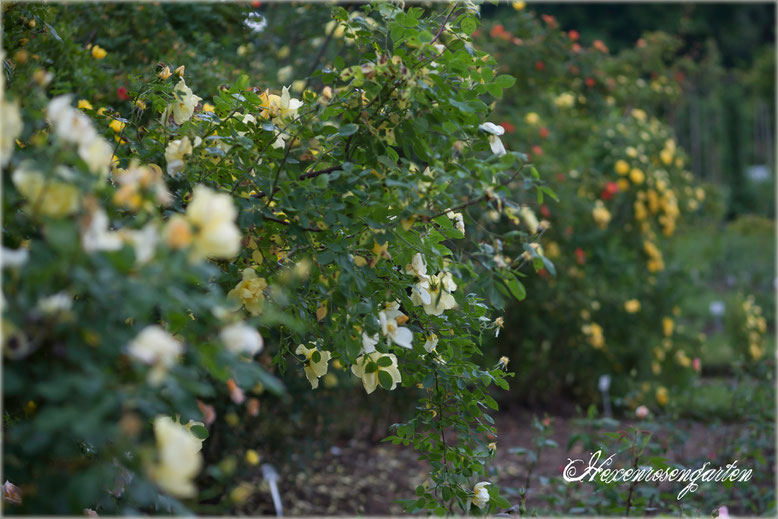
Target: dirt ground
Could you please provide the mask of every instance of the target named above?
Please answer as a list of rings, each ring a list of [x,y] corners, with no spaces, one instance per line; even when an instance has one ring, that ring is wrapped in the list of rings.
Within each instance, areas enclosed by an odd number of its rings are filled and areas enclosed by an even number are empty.
[[[402,515],[402,506],[395,500],[413,497],[415,487],[425,481],[427,472],[424,463],[419,461],[412,448],[366,439],[353,439],[344,441],[306,460],[307,471],[281,466],[279,486],[285,515]],[[527,462],[522,456],[509,452],[512,447],[531,447],[533,436],[531,411],[520,408],[508,408],[495,416],[499,434],[497,455],[492,464],[496,471],[490,479],[509,492],[525,486],[527,475]],[[572,417],[555,415],[553,437],[558,447],[544,450],[530,481],[531,490],[540,487],[539,478],[560,476],[569,456],[577,454],[588,460],[589,453],[583,453],[580,443],[568,454],[567,446],[570,436],[581,428],[572,424]],[[683,462],[703,456],[710,456],[725,439],[726,428],[713,429],[707,424],[696,422],[673,423],[674,432],[685,431],[689,439],[681,445],[674,441],[668,457],[673,461]],[[245,512],[251,515],[275,514],[267,485],[258,481],[260,490],[249,502]],[[539,502],[530,490],[527,505],[530,510]],[[660,442],[667,439],[661,430],[657,436]],[[625,428],[623,421],[619,428]]]

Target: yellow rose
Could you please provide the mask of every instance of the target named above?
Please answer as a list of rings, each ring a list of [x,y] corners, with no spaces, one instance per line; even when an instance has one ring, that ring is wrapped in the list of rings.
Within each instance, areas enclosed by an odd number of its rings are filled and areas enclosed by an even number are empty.
[[[642,170],[637,168],[633,168],[630,172],[629,177],[632,182],[637,185],[642,184],[645,179],[645,175]]]
[[[256,272],[251,268],[245,268],[242,273],[242,280],[228,293],[228,297],[238,301],[248,311],[253,315],[259,315],[262,311],[265,299],[264,292],[268,285],[265,279],[257,277]]]
[[[592,212],[593,217],[596,223],[599,228],[603,229],[607,228],[608,224],[612,218],[611,214],[601,201],[597,200],[593,209]]]
[[[205,258],[228,259],[232,258],[240,251],[241,234],[235,222],[237,212],[233,204],[232,198],[227,193],[220,193],[199,184],[194,189],[192,200],[187,208],[186,217],[195,230],[193,234],[193,259]]]
[[[295,351],[296,355],[301,355],[305,357],[304,370],[307,378],[313,389],[318,388],[319,378],[327,374],[328,368],[328,363],[331,358],[331,352],[318,350],[316,347],[308,348],[300,343]]]
[[[109,123],[109,127],[116,133],[120,133],[124,128],[125,127],[125,123],[117,119],[114,119]]]
[[[674,321],[669,317],[664,317],[662,320],[662,326],[664,335],[668,337],[673,334],[674,326]]]
[[[660,152],[660,158],[662,162],[666,165],[670,165],[672,163],[673,159],[673,151],[670,150],[666,148]]]
[[[669,395],[668,391],[665,387],[661,386],[657,388],[655,396],[657,401],[661,406],[666,406],[669,401]]]
[[[150,478],[157,483],[164,492],[176,497],[195,497],[197,489],[193,481],[199,472],[202,465],[202,457],[200,453],[202,442],[183,426],[174,422],[169,416],[158,416],[154,421],[154,432],[157,444],[158,462],[149,469]]]
[[[538,114],[534,112],[529,112],[525,117],[525,121],[527,124],[534,125],[538,124],[540,122],[540,118]]]
[[[26,160],[21,163],[12,174],[12,180],[16,188],[28,201],[28,207],[31,212],[56,217],[61,217],[74,213],[79,209],[80,193],[76,186],[59,180],[46,178],[39,170],[35,169],[33,161]],[[67,169],[61,166],[59,170],[63,172],[60,176],[64,176]]]
[[[364,354],[358,357],[351,368],[352,373],[362,380],[364,388],[368,394],[372,393],[379,385],[386,386],[390,386],[388,390],[394,390],[397,384],[401,382],[401,375],[398,368],[397,359],[395,355],[390,353],[385,354],[375,351],[368,354]]]
[[[625,175],[629,172],[630,168],[629,164],[625,161],[620,159],[615,163],[615,167],[614,168],[618,175]]]
[[[94,45],[91,50],[91,53],[94,58],[99,60],[105,58],[107,54],[107,52],[102,48],[97,45]]]
[[[625,309],[628,313],[635,313],[639,311],[641,307],[640,301],[636,299],[633,299],[626,301],[624,305]]]

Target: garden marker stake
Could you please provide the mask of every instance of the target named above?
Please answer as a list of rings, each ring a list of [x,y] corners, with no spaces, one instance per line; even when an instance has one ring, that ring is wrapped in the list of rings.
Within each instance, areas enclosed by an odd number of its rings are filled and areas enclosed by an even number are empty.
[[[282,516],[282,505],[277,485],[277,481],[279,477],[278,473],[272,465],[268,464],[263,464],[261,468],[262,468],[263,477],[268,483],[276,512],[277,517]]]
[[[599,379],[598,386],[600,391],[602,395],[603,405],[603,411],[605,416],[609,418],[612,416],[610,400],[609,395],[609,390],[611,379],[609,375],[602,375]]]

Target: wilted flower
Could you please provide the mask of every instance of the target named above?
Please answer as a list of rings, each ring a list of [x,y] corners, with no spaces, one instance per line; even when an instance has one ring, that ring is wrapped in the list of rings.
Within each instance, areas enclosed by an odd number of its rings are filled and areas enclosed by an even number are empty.
[[[362,380],[364,388],[368,394],[372,393],[380,384],[384,387],[390,390],[394,390],[397,384],[401,382],[401,375],[397,366],[397,359],[395,355],[390,353],[384,354],[377,352],[360,355],[352,366],[351,370],[353,374]]]
[[[319,383],[318,379],[326,374],[328,369],[328,363],[332,354],[328,351],[319,351],[316,347],[308,348],[300,343],[295,351],[296,354],[305,356],[305,361],[304,370],[307,378],[313,389],[317,388]]]

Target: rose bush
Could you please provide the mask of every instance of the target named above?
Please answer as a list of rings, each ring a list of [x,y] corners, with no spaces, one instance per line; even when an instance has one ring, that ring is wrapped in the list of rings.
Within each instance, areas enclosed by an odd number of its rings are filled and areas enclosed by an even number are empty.
[[[671,390],[681,388],[697,376],[705,338],[698,323],[685,320],[679,304],[694,286],[690,272],[694,265],[683,264],[666,255],[667,245],[679,226],[720,216],[719,197],[713,188],[703,188],[686,169],[687,158],[663,119],[682,91],[678,40],[658,32],[644,36],[633,48],[612,56],[602,40],[584,48],[577,31],[562,31],[552,16],[536,16],[518,3],[513,13],[483,26],[477,39],[496,56],[501,71],[514,75],[522,82],[522,95],[512,96],[497,106],[497,122],[504,126],[507,146],[529,149],[531,160],[549,175],[549,182],[564,204],[544,203],[539,212],[552,223],[541,241],[543,252],[557,268],[526,281],[532,300],[514,306],[506,317],[506,340],[500,343],[500,352],[526,361],[517,367],[517,389],[524,399],[539,400],[566,392],[585,403],[600,402],[599,377],[610,375],[616,404],[633,408],[643,404],[658,410],[667,404]],[[547,374],[540,385],[530,374],[539,371]],[[482,221],[499,220],[500,216],[483,212]]]
[[[69,6],[3,5],[7,80],[3,93],[3,306],[4,472],[21,493],[15,511],[42,513],[217,513],[233,510],[257,489],[248,480],[271,445],[251,433],[262,420],[261,406],[290,406],[290,396],[333,386],[332,373],[376,398],[381,391],[403,391],[417,400],[415,413],[394,428],[388,440],[415,447],[430,466],[430,479],[406,505],[409,511],[492,513],[510,504],[486,481],[493,422],[487,410],[498,408],[489,387],[507,388],[507,358],[484,367],[478,363],[484,338],[499,333],[503,320],[492,308],[510,298],[524,298],[523,267],[554,269],[537,241],[549,223],[536,219],[528,201],[554,195],[524,154],[503,143],[489,106],[515,79],[495,72],[495,59],[472,46],[479,13],[469,2],[425,8],[378,3],[350,11],[336,6],[322,40],[306,44],[323,50],[309,71],[278,63],[274,74],[264,65],[262,75],[206,72],[207,60],[177,41],[168,59],[148,60],[151,40],[129,40],[110,23],[104,34],[79,34],[85,25],[66,23],[87,10]],[[87,18],[100,20],[122,11],[131,22],[176,29],[181,19],[177,6],[117,6],[87,12]],[[470,211],[479,208],[525,223],[507,229],[472,221]],[[262,25],[249,9],[235,7],[243,20]],[[194,46],[207,51],[214,43],[201,35]]]

